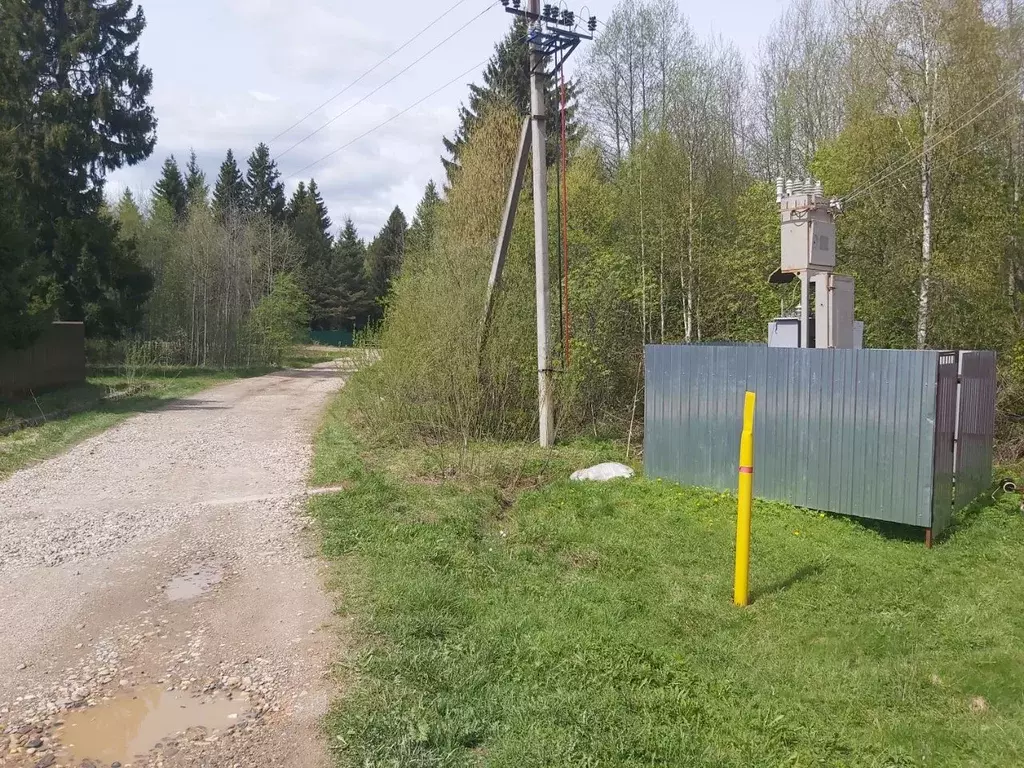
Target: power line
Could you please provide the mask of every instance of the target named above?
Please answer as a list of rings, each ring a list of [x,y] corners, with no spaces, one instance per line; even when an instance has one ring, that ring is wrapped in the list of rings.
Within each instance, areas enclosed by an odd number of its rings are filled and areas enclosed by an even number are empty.
[[[394,115],[325,155],[290,174],[288,178],[294,178],[326,160],[387,125],[442,91],[486,64],[490,57],[482,60]],[[515,42],[520,42],[529,36],[524,36]]]
[[[425,96],[394,115],[334,150],[291,174],[290,177],[295,177],[326,160],[388,124],[399,117],[405,114],[431,97],[435,95],[485,64],[489,59],[485,59]]]
[[[434,52],[492,9],[498,3],[494,2],[468,21],[389,79],[366,94],[357,101],[282,152],[275,156],[275,161],[279,159],[348,113],[371,97]]]
[[[987,101],[999,92],[1003,86],[999,86],[973,106],[960,115],[956,120],[961,120],[975,113],[969,120],[944,135],[940,134],[918,153],[908,152],[902,157],[894,161],[862,185],[842,198],[844,202],[849,202],[864,194],[902,170],[917,160],[973,123],[983,115],[1010,96],[1014,94],[1017,83],[1011,82],[1005,86],[1006,90],[1002,95],[983,109],[976,111]],[[1016,81],[1020,75],[1012,79]]]
[[[1013,124],[1009,124],[1004,126],[994,133],[984,138],[969,148],[958,153],[954,156],[950,158],[943,158],[934,165],[932,169],[934,171],[951,166],[964,157],[986,147],[996,141],[1002,138],[1017,127]]]
[[[892,162],[880,171],[875,174],[869,179],[846,195],[843,199],[849,200],[856,196],[859,196],[862,191],[875,183],[875,182],[888,174],[890,170],[901,164],[908,158],[912,156],[914,150],[910,150]],[[958,116],[953,122],[958,122],[967,117],[999,92],[1003,86],[999,85],[988,94]]]
[[[910,150],[888,164],[888,165],[845,196],[844,200],[850,199],[864,189],[886,174],[896,166],[911,156],[914,150]],[[966,117],[983,104],[998,93],[1003,86],[998,84],[994,89],[975,104],[959,115],[953,122],[958,122]]]
[[[927,153],[932,151],[939,145],[950,139],[973,123],[987,112],[1010,96],[1014,94],[1015,90],[1011,88],[999,98],[984,109],[977,113],[968,121],[946,135],[934,141],[916,155],[908,159],[897,168],[863,189],[859,192],[846,198],[846,202],[851,201],[857,197],[861,196],[923,157]]]
[[[458,0],[454,4],[422,29],[384,57],[335,94],[312,110],[271,139],[271,144],[281,138],[317,112],[337,99],[365,78],[432,28],[439,22],[457,8],[468,0]]]

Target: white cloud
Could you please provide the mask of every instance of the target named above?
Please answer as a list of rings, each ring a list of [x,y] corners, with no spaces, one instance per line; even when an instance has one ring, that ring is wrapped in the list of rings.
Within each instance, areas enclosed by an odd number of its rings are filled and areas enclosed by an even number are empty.
[[[257,101],[265,103],[274,103],[279,101],[279,97],[260,91],[251,89],[247,92],[251,97]]]
[[[350,12],[343,12],[339,3],[323,0],[283,3],[278,0],[226,0],[226,5],[242,22],[247,33],[257,45],[273,52],[273,62],[282,74],[309,82],[323,83],[335,78],[352,76],[357,71],[361,72],[392,49],[382,26],[363,23]]]
[[[211,185],[229,146],[243,165],[255,144],[265,140],[277,154],[388,80],[490,4],[495,7],[452,40],[280,160],[279,165],[285,177],[353,139],[423,97],[475,61],[484,59],[507,29],[508,17],[492,0],[468,0],[420,38],[277,141],[273,139],[309,111],[343,89],[441,14],[454,0],[439,5],[408,0],[378,0],[369,4],[348,0],[142,0],[148,22],[141,44],[142,61],[154,71],[154,90],[150,98],[159,119],[159,144],[147,163],[113,173],[107,192],[112,195],[127,187],[134,192],[152,189],[165,156],[174,153],[182,164],[193,147]],[[396,203],[411,217],[428,179],[443,180],[441,137],[456,129],[458,104],[466,97],[465,83],[480,80],[471,74],[423,104],[302,174],[317,177],[337,226],[350,214],[365,238],[373,237]],[[718,4],[685,6],[699,34],[714,27],[747,49],[786,0],[723,0]],[[587,0],[594,13],[604,20],[621,0]],[[570,61],[570,68],[582,61],[582,51]]]

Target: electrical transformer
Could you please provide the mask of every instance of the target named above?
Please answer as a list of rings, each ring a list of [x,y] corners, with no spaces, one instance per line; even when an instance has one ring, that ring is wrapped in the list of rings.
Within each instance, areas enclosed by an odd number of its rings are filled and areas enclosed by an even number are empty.
[[[808,180],[804,183],[790,182],[786,194],[779,194],[781,221],[781,272],[803,272],[809,270],[833,271],[836,263],[835,251],[836,229],[828,201],[822,193],[821,186]]]
[[[789,346],[827,348],[852,348],[859,346],[854,315],[854,281],[852,277],[832,274],[836,264],[836,228],[832,202],[825,197],[821,183],[813,180],[782,180],[777,179],[777,201],[779,205],[781,230],[781,275],[798,275],[801,283],[801,300],[797,318],[779,318],[769,326],[769,345],[774,346]],[[794,321],[797,337],[793,345]]]

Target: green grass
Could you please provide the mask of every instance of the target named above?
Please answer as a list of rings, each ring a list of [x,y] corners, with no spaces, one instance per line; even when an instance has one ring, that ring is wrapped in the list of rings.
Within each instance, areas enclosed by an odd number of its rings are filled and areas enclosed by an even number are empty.
[[[318,438],[313,481],[345,484],[346,490],[310,502],[322,528],[324,552],[336,562],[339,608],[355,620],[357,650],[341,681],[343,694],[328,723],[339,764],[357,766],[1018,766],[1024,763],[1024,522],[1009,501],[973,510],[930,552],[919,541],[843,519],[777,504],[755,503],[751,607],[731,606],[735,498],[644,479],[606,484],[575,484],[564,479],[571,468],[621,454],[620,446],[585,444],[558,448],[549,454],[530,447],[390,448],[372,443],[351,426],[344,395],[330,410]]]
[[[282,367],[289,368],[301,368],[310,367],[316,364],[338,360],[348,360],[359,354],[359,351],[349,348],[341,348],[319,345],[304,345],[296,347],[287,353],[282,361]]]

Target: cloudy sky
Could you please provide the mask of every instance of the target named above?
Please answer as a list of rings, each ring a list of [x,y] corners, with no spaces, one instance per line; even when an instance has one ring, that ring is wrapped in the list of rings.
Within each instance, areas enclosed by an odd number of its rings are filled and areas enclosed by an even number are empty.
[[[465,0],[417,40],[295,128],[289,128],[455,4],[458,0],[357,2],[353,0],[141,0],[149,24],[141,40],[141,59],[155,72],[151,101],[159,120],[157,149],[146,163],[119,171],[111,177],[107,193],[117,195],[126,187],[143,194],[151,188],[167,155],[174,154],[183,166],[192,147],[212,184],[227,148],[232,147],[241,164],[260,140],[269,143],[290,191],[300,178],[316,177],[337,226],[350,216],[365,239],[373,236],[396,203],[411,217],[428,179],[443,179],[441,136],[452,133],[467,83],[479,80],[480,66],[506,31],[510,18],[494,0]],[[680,4],[698,35],[722,35],[750,56],[785,0],[719,0],[714,3]],[[472,67],[474,71],[363,139],[354,140]],[[368,95],[454,32],[456,36],[373,95]],[[586,0],[592,14],[608,19],[616,0]],[[290,148],[332,119],[314,136]]]

